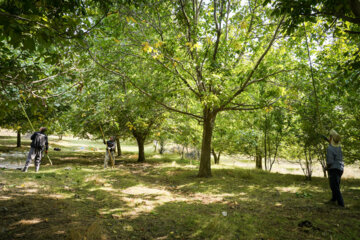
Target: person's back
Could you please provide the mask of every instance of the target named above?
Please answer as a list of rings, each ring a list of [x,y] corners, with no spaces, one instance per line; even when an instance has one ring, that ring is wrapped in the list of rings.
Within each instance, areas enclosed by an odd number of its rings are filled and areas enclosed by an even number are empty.
[[[29,166],[31,161],[34,160],[35,164],[35,171],[38,172],[40,167],[42,155],[44,150],[46,154],[48,150],[48,139],[45,133],[47,129],[45,127],[41,127],[39,131],[38,132],[34,132],[31,138],[32,141],[30,146],[31,146],[25,165],[23,169],[23,172],[27,172]]]
[[[31,137],[32,142],[31,143],[31,147],[37,150],[43,151],[43,150],[47,149],[48,142],[47,137],[44,132],[35,132]]]
[[[327,149],[327,161],[328,169],[338,169],[342,171],[344,170],[344,164],[343,160],[342,151],[340,146],[334,146],[330,144]]]

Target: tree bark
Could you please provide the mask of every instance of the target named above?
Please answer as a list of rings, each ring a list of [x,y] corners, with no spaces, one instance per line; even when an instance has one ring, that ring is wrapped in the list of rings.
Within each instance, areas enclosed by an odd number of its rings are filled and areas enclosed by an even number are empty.
[[[21,145],[21,130],[18,130],[17,133],[17,147],[19,147],[20,149]]]
[[[165,140],[161,139],[160,139],[159,143],[160,141],[160,146],[159,153],[162,155],[165,151]]]
[[[268,170],[267,159],[268,161],[267,156],[267,125],[268,127],[267,122],[267,114],[265,114],[265,118],[264,131],[264,158],[265,170]]]
[[[198,177],[210,177],[212,176],[211,171],[211,143],[214,124],[216,116],[216,112],[205,109],[204,112],[203,132],[202,141],[201,153],[200,160],[200,165],[199,170]]]
[[[256,163],[256,169],[262,169],[262,157],[260,151],[259,152],[258,148],[256,148],[256,155],[255,159]]]
[[[117,152],[118,154],[116,155],[121,156],[122,154],[120,142],[120,140],[117,136],[116,140],[117,148]]]
[[[217,162],[218,162],[216,153],[214,149],[211,150],[214,160],[214,163],[217,164]]]
[[[186,147],[182,146],[181,159],[182,161],[184,158],[184,154],[185,148]]]
[[[140,136],[138,135],[136,136],[135,136],[137,141],[138,147],[138,160],[136,161],[141,162],[145,162],[145,158],[144,147],[145,137],[140,135]]]
[[[214,158],[214,162],[215,164],[219,164],[220,160],[220,156],[221,152],[219,150],[218,156],[216,153],[214,149],[212,149],[212,154]]]

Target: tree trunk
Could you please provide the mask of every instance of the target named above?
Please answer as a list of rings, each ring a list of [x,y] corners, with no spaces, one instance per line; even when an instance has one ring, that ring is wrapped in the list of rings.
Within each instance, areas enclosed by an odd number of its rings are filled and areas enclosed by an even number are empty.
[[[117,136],[116,140],[117,148],[117,152],[118,154],[116,155],[121,156],[122,154],[120,142],[120,140]]]
[[[267,159],[268,161],[267,154],[267,114],[265,114],[264,135],[264,156],[265,170],[268,170]]]
[[[327,178],[327,174],[326,167],[325,169],[322,165],[323,174],[324,178]]]
[[[20,149],[21,145],[21,130],[18,130],[17,133],[17,147],[19,147]]]
[[[202,141],[201,153],[200,160],[200,165],[199,170],[198,177],[211,177],[211,143],[214,124],[216,116],[216,112],[210,111],[209,109],[205,109],[204,112],[203,132]]]
[[[216,153],[214,149],[212,149],[212,154],[214,158],[214,162],[215,164],[219,164],[220,160],[220,156],[221,152],[219,150],[218,156]]]
[[[158,142],[157,140],[154,140],[154,144],[155,142],[154,147],[154,152],[156,153],[157,152],[157,148]]]
[[[216,165],[218,161],[216,153],[214,149],[211,150],[214,160],[214,162]]]
[[[262,158],[261,153],[256,147],[256,155],[255,159],[256,163],[256,169],[262,169]]]
[[[262,158],[261,154],[257,154],[256,157],[256,169],[262,169]]]
[[[165,141],[166,140],[160,139],[160,146],[159,153],[162,155],[165,151]]]
[[[135,136],[137,141],[138,147],[138,160],[136,161],[140,162],[144,162],[145,160],[144,147],[145,137],[141,135],[140,136],[136,135],[138,136]]]
[[[63,136],[61,133],[58,137],[59,140],[62,140]]]

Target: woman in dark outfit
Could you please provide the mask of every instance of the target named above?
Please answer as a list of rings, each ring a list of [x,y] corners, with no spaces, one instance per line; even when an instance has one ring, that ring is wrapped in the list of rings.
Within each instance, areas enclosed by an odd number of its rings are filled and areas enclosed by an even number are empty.
[[[330,187],[332,192],[332,197],[329,203],[334,203],[335,205],[336,201],[339,206],[344,207],[344,201],[340,189],[340,185],[341,177],[343,173],[344,169],[344,165],[341,147],[340,144],[341,137],[335,130],[331,130],[330,133],[329,145],[327,149],[327,153],[326,157],[327,167],[329,178]]]

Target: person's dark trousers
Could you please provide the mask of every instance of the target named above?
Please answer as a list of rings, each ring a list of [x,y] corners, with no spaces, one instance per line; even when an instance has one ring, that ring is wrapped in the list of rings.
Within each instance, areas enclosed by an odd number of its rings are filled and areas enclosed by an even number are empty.
[[[338,205],[344,207],[344,201],[342,195],[340,191],[340,185],[341,177],[343,173],[344,172],[338,169],[329,169],[328,174],[329,172],[329,178],[330,186],[332,193],[332,201],[337,201]]]

